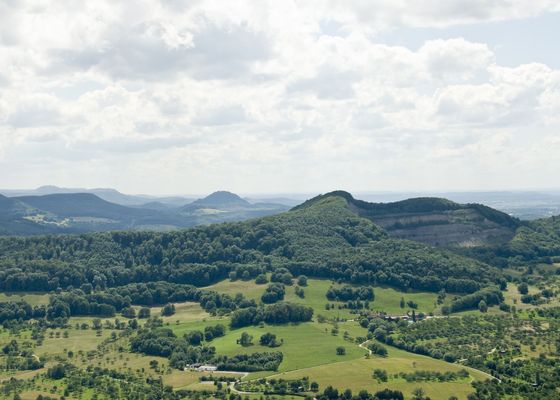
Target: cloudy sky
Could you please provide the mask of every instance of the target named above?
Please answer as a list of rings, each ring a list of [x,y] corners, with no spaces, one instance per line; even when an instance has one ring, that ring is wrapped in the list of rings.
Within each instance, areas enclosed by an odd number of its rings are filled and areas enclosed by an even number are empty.
[[[75,187],[114,187],[129,193],[204,193],[223,188],[243,193],[322,192],[339,188],[355,191],[392,190],[456,190],[560,187],[560,6],[557,0],[386,0],[214,1],[148,0],[144,1],[0,0],[0,188],[29,188],[47,184]]]

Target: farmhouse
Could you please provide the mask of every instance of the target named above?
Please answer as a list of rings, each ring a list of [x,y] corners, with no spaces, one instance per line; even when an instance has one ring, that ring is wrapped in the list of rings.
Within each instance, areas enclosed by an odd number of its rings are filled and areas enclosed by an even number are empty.
[[[202,365],[197,368],[198,371],[204,371],[208,372],[215,371],[217,370],[217,366],[209,365]]]

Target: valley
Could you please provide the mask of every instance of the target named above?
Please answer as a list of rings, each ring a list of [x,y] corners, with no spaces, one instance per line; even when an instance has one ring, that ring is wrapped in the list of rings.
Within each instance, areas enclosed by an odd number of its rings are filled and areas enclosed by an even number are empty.
[[[331,0],[166,0],[110,1],[0,0],[0,400],[560,400],[560,57],[560,0],[507,0],[353,1]]]
[[[326,292],[331,285],[330,281],[309,279],[305,290],[306,296],[302,299],[295,295],[291,286],[285,301],[295,301],[312,307],[316,316],[313,321],[294,325],[267,325],[227,330],[226,334],[207,343],[216,348],[216,353],[231,356],[270,350],[258,344],[258,338],[265,333],[271,332],[283,341],[277,349],[283,352],[284,358],[277,371],[257,372],[246,374],[232,374],[210,373],[214,376],[234,376],[247,383],[264,378],[294,380],[307,376],[322,388],[332,385],[342,388],[365,389],[374,392],[387,387],[407,393],[418,386],[423,387],[431,396],[453,393],[467,393],[471,391],[470,380],[484,377],[484,373],[472,370],[470,378],[451,383],[411,384],[401,378],[391,379],[388,384],[376,382],[371,375],[375,368],[385,369],[390,374],[420,370],[445,372],[450,368],[445,362],[391,348],[386,357],[364,356],[368,352],[359,346],[366,338],[368,331],[355,320],[357,314],[347,309],[336,310],[342,302],[333,302],[335,309],[325,311]],[[37,374],[44,373],[46,368],[63,360],[82,368],[89,366],[135,372],[142,376],[161,376],[164,383],[173,385],[174,389],[216,391],[215,387],[202,384],[199,379],[208,373],[170,369],[166,358],[142,355],[118,349],[127,346],[128,337],[118,338],[123,331],[114,327],[115,319],[127,321],[117,314],[114,318],[100,318],[100,328],[94,328],[94,318],[82,317],[70,317],[65,328],[50,328],[45,330],[41,345],[31,344],[32,353],[46,360],[45,368],[37,370]],[[169,327],[179,338],[187,333],[220,323],[228,327],[230,320],[226,317],[212,316],[195,303],[177,303],[175,314],[161,318],[161,307],[151,307],[151,315],[162,320],[164,327]],[[250,281],[224,281],[210,287],[222,293],[252,293],[256,296],[263,294],[266,285],[257,285]],[[434,308],[435,296],[427,293],[410,293],[404,297],[419,303],[418,312]],[[386,289],[374,287],[380,309],[393,301],[392,309],[402,311],[394,294]],[[32,389],[43,389],[44,396],[64,393],[65,387],[54,380],[44,379]],[[14,335],[5,330],[0,335],[0,346],[6,346],[13,337],[21,343],[34,342],[29,331],[23,330]],[[236,342],[243,331],[253,336],[253,345],[243,347]],[[27,371],[3,374],[4,378],[24,379],[30,375]],[[34,399],[40,390],[22,392],[22,399]],[[20,299],[40,305],[34,296],[23,294]],[[342,345],[346,350],[345,355],[337,355],[335,349]],[[150,362],[158,361],[159,372],[150,368]],[[342,369],[349,374],[330,379],[338,375]],[[433,303],[428,302],[426,296],[433,296]],[[451,369],[457,371],[462,369],[458,366]]]
[[[419,224],[400,227],[416,233],[403,238],[379,217],[416,214],[416,220],[437,221],[443,214],[451,219],[446,223],[432,223],[430,230],[449,225],[468,207],[431,198],[384,206],[357,201],[349,193],[333,191],[278,215],[162,233],[121,231],[55,236],[0,237],[0,382],[0,397],[8,399],[167,399],[308,398],[327,399],[352,398],[350,392],[362,399],[515,399],[529,392],[544,399],[555,399],[560,331],[560,275],[556,220],[520,221],[490,209],[471,206],[466,222],[477,240],[465,247],[464,240],[436,243],[417,237]],[[489,235],[488,229],[509,234]]]

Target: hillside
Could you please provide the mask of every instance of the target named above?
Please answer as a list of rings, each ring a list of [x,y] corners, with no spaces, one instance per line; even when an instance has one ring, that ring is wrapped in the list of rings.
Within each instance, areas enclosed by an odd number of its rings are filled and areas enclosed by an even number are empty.
[[[89,217],[113,219],[129,219],[147,216],[151,214],[149,211],[126,207],[106,201],[93,194],[87,193],[74,193],[70,194],[55,194],[40,196],[27,196],[14,198],[21,202],[32,206],[38,209],[52,213],[61,217]]]
[[[0,235],[29,235],[51,233],[76,233],[127,229],[165,231],[215,223],[249,220],[248,225],[260,224],[270,220],[258,218],[278,213],[273,223],[275,230],[267,246],[276,246],[281,242],[290,261],[321,263],[335,269],[348,264],[347,249],[351,247],[352,257],[374,265],[389,258],[415,259],[417,253],[422,253],[428,260],[436,254],[429,246],[445,248],[468,257],[469,266],[472,258],[496,266],[506,266],[519,257],[530,262],[550,262],[550,257],[560,256],[560,243],[557,219],[551,218],[522,223],[506,214],[478,204],[460,204],[438,198],[420,198],[391,203],[370,203],[354,199],[349,193],[339,191],[312,198],[287,213],[284,206],[262,203],[250,204],[238,196],[227,192],[218,192],[180,209],[172,208],[156,203],[144,208],[127,207],[104,201],[91,194],[62,194],[13,198],[0,197]],[[367,221],[370,232],[377,238],[383,237],[383,247],[378,248],[370,243],[365,255],[355,256],[363,251],[365,240],[371,240],[363,231],[356,231],[356,227],[363,227]],[[315,247],[318,229],[324,230],[323,243]],[[327,216],[333,213],[337,216],[325,226]],[[290,254],[297,248],[302,248],[301,253]],[[325,214],[315,214],[320,208]],[[351,217],[352,225],[345,219]]]
[[[459,204],[446,199],[436,198],[416,198],[390,203],[371,203],[354,199],[349,193],[340,191],[324,195],[329,196],[335,195],[345,199],[350,209],[357,214],[370,220],[387,231],[393,237],[417,241],[435,246],[451,246],[468,247],[503,244],[511,240],[514,236],[517,228],[521,225],[520,221],[501,212],[479,204]],[[323,196],[319,196],[303,204],[302,207],[320,200]]]
[[[0,220],[5,220],[16,217],[25,215],[28,207],[27,207],[19,201],[15,199],[10,198],[0,195]]]
[[[186,283],[210,283],[215,279],[226,277],[233,265],[244,264],[262,267],[266,265],[273,269],[286,268],[294,275],[304,274],[316,277],[325,277],[354,282],[385,284],[397,287],[438,291],[443,288],[452,292],[472,292],[487,284],[497,281],[501,273],[486,264],[420,243],[394,238],[369,220],[358,215],[349,208],[345,199],[336,195],[327,196],[294,210],[276,215],[242,222],[205,226],[165,234],[124,232],[88,235],[88,245],[80,238],[72,238],[0,239],[0,259],[9,264],[14,257],[25,257],[43,262],[43,247],[54,240],[64,258],[54,255],[47,260],[57,266],[49,274],[59,275],[58,268],[71,269],[74,276],[84,273],[69,265],[95,265],[98,272],[105,274],[107,282],[114,281],[115,268],[127,268],[118,273],[120,283],[137,282],[145,274],[140,272],[150,265],[152,279],[177,281],[183,275]],[[99,249],[92,253],[88,248]],[[192,276],[193,267],[198,272]]]
[[[0,235],[17,235],[59,233],[58,227],[50,223],[38,224],[33,221],[33,217],[40,213],[40,211],[27,204],[15,199],[0,195]]]

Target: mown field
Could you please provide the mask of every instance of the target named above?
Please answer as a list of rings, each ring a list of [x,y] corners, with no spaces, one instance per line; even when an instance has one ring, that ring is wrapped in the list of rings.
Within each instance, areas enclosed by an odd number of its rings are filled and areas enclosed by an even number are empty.
[[[374,356],[369,358],[362,357],[358,359],[327,364],[279,374],[271,376],[277,378],[292,379],[307,376],[313,381],[317,381],[321,388],[330,385],[337,387],[348,387],[354,391],[358,391],[365,388],[371,392],[382,390],[386,388],[400,390],[406,395],[410,395],[414,389],[419,387],[425,390],[426,395],[434,399],[447,399],[453,395],[463,399],[473,390],[470,383],[472,379],[486,379],[486,375],[478,371],[469,370],[470,377],[452,382],[430,382],[426,383],[408,382],[401,378],[390,378],[388,382],[379,382],[372,378],[372,370],[377,369],[386,370],[389,376],[403,372],[413,372],[418,370],[443,371],[457,371],[464,367],[446,363],[426,357],[412,354],[396,349],[391,348],[387,357],[378,357]]]

